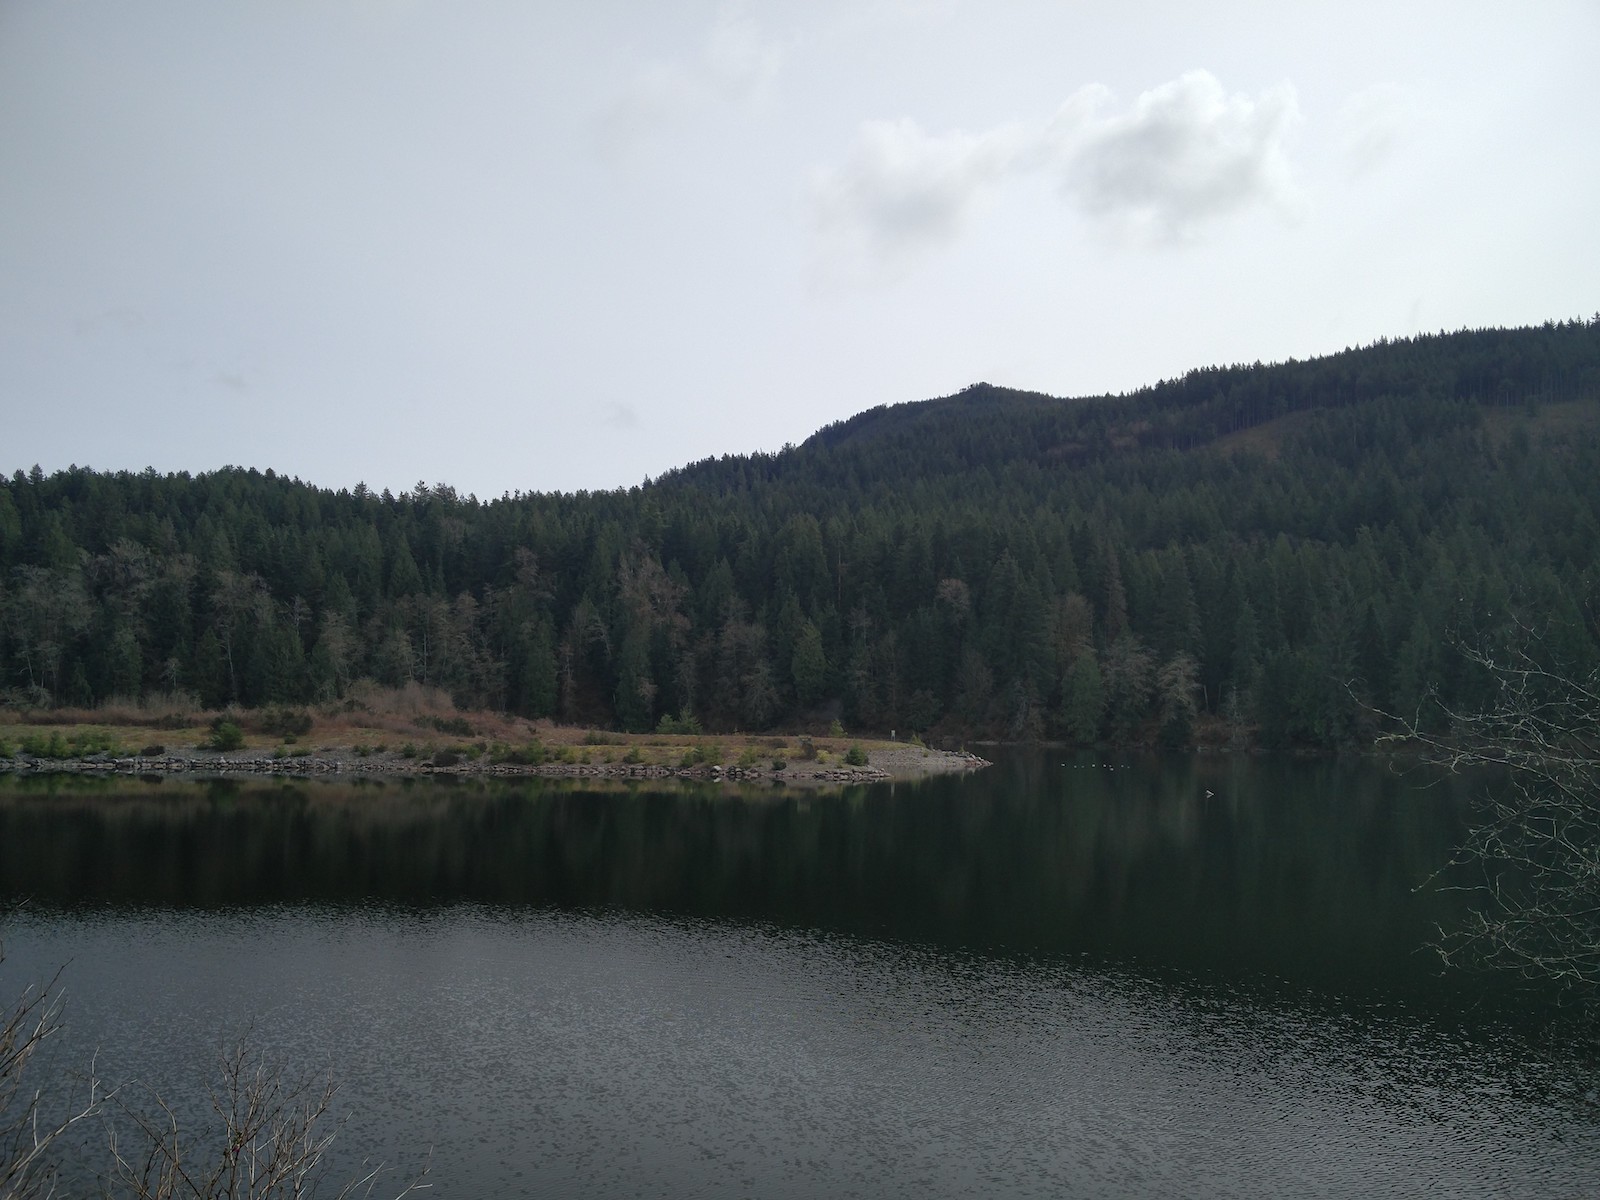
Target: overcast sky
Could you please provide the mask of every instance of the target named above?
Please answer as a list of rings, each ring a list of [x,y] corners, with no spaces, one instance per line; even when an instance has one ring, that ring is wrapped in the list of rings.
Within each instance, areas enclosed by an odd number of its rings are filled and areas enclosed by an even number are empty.
[[[1067,396],[1126,390],[1206,364],[1316,356],[1387,335],[1587,316],[1600,307],[1600,3],[1027,3],[884,0],[725,3],[513,0],[0,0],[0,467],[204,470],[228,464],[273,468],[322,485],[404,489],[421,479],[476,493],[621,487],[704,456],[776,448],[870,406],[947,394],[978,380]]]

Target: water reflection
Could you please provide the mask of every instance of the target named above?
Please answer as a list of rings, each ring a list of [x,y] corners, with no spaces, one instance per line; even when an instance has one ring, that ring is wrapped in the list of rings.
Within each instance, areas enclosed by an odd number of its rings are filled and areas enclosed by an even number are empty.
[[[33,898],[12,922],[0,990],[68,963],[72,1025],[59,1051],[78,1064],[99,1048],[104,1072],[191,1097],[222,1031],[253,1022],[265,1047],[287,1061],[335,1070],[352,1114],[342,1151],[409,1163],[434,1144],[436,1195],[1232,1195],[1597,1194],[1600,1183],[1594,1049],[1545,991],[1439,971],[1421,946],[1468,901],[1461,893],[1418,888],[1461,837],[1461,790],[1362,763],[1190,759],[1129,764],[1016,753],[978,776],[831,794],[524,784],[29,781],[0,788],[0,896]]]
[[[1367,763],[1184,759],[1123,765],[1019,752],[980,775],[832,793],[491,782],[322,784],[239,780],[17,787],[0,790],[0,893],[58,905],[148,905],[208,908],[299,902],[435,904],[459,902],[630,910],[764,921],[926,943],[1048,955],[1082,953],[1192,972],[1251,973],[1355,991],[1419,987],[1438,973],[1422,946],[1459,917],[1465,898],[1440,889],[1417,890],[1460,838],[1463,806],[1450,781],[1419,791],[1416,779]]]

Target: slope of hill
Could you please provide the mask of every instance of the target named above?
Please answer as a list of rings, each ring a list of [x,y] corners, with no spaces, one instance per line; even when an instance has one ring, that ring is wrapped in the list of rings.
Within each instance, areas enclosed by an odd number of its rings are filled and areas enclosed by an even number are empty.
[[[1454,706],[1481,702],[1485,685],[1451,648],[1533,624],[1549,653],[1576,667],[1596,662],[1600,599],[1600,320],[1403,339],[1307,362],[1206,369],[1123,396],[1066,400],[979,384],[942,399],[872,409],[780,453],[706,459],[627,492],[466,500],[444,485],[396,497],[317,489],[267,472],[15,475],[0,488],[0,686],[13,703],[84,702],[179,687],[208,705],[336,700],[358,679],[439,684],[467,704],[636,729],[689,712],[711,727],[749,729],[842,719],[855,728],[1186,743],[1206,717],[1269,743],[1344,744],[1370,735],[1373,708],[1413,712],[1431,692]]]

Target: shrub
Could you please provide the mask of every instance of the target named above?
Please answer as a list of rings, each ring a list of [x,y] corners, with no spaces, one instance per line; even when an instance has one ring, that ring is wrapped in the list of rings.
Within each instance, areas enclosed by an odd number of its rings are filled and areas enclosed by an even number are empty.
[[[774,759],[772,762],[772,770],[775,772],[781,772],[785,770],[787,766],[786,760],[781,759]]]
[[[454,767],[462,761],[462,756],[454,751],[448,750],[440,750],[433,757],[431,761],[433,766],[443,768]]]
[[[590,746],[609,746],[621,744],[621,739],[613,734],[597,730],[591,730],[584,733],[583,744]]]
[[[212,721],[212,733],[210,738],[203,744],[204,748],[225,752],[237,750],[243,747],[244,743],[243,733],[239,725],[233,721],[220,717]]]
[[[48,735],[32,734],[25,736],[22,740],[20,748],[22,753],[37,758],[60,759],[69,757],[71,753],[64,738],[59,731],[51,731]]]
[[[624,764],[635,765],[642,763],[643,759],[638,747],[635,746],[630,748],[622,760]]]
[[[20,745],[20,752],[36,758],[63,759],[106,753],[116,755],[124,753],[123,746],[108,733],[94,730],[75,730],[70,737],[64,737],[59,730],[52,730],[48,735],[32,734],[24,737]]]
[[[812,760],[818,757],[818,753],[810,737],[802,736],[799,740],[799,757],[804,760]]]
[[[403,758],[412,759],[416,757],[418,752],[416,746],[410,742],[406,742],[401,746],[400,753]]]
[[[737,761],[737,765],[742,768],[749,768],[754,766],[759,756],[754,746],[746,746]]]
[[[290,758],[300,758],[309,757],[312,753],[311,747],[296,747],[290,751]]]
[[[0,739],[0,759],[9,759],[13,757],[14,753],[9,743]]]
[[[837,717],[831,721],[828,736],[835,738],[841,738],[846,734],[841,722]]]
[[[454,736],[467,737],[475,736],[475,731],[464,717],[451,717],[445,718],[434,716],[425,716],[420,719],[419,723],[430,727],[441,733]]]
[[[859,744],[851,744],[844,758],[845,763],[853,767],[864,767],[868,765],[868,754]]]
[[[547,754],[545,747],[536,739],[521,748],[513,748],[503,743],[496,743],[490,750],[490,761],[495,764],[504,763],[529,766],[538,766],[546,760]]]
[[[698,718],[691,713],[682,713],[676,717],[664,713],[657,726],[656,732],[661,734],[692,735],[699,735],[702,731],[702,726]]]

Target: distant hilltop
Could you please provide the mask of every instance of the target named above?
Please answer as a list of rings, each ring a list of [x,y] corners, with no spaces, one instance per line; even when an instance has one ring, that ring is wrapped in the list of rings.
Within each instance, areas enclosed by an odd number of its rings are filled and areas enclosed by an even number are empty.
[[[1397,339],[1308,361],[1201,368],[1125,395],[1062,399],[977,382],[946,398],[872,408],[781,451],[703,460],[626,491],[473,499],[442,485],[395,495],[321,488],[250,468],[185,475],[18,472],[0,486],[0,698],[14,710],[181,693],[203,707],[358,704],[361,684],[439,688],[462,706],[638,732],[691,718],[708,730],[850,730],[1093,742],[1331,747],[1368,742],[1388,711],[1425,712],[1487,700],[1455,650],[1534,623],[1548,652],[1577,665],[1599,662],[1600,318]]]

